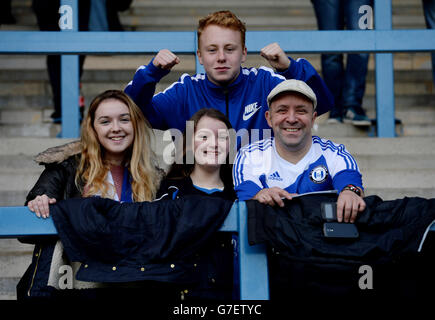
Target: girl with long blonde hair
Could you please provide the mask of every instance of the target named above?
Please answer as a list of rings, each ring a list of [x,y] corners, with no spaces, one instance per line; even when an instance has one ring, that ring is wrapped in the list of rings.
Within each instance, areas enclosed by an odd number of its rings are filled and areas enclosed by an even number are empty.
[[[49,149],[38,156],[38,162],[45,164],[46,168],[27,198],[29,209],[38,216],[49,217],[49,205],[59,200],[74,197],[80,197],[99,196],[116,200],[129,202],[136,201],[150,201],[154,199],[159,185],[161,175],[156,162],[155,155],[151,148],[153,132],[140,110],[135,104],[124,92],[117,90],[108,90],[95,97],[91,103],[87,114],[82,124],[81,138],[79,143]],[[56,158],[55,163],[51,158]]]
[[[150,201],[154,199],[162,175],[156,165],[155,156],[151,148],[152,130],[139,109],[126,94],[118,90],[108,90],[95,97],[83,122],[80,141],[49,149],[37,156],[36,161],[45,165],[45,169],[27,197],[27,207],[39,217],[47,218],[49,214],[49,205],[63,199],[98,196],[125,202]],[[40,297],[55,297],[65,292],[59,285],[61,280],[58,267],[70,264],[75,275],[80,265],[70,261],[64,252],[62,244],[58,239],[49,239],[27,240],[36,244],[31,264],[17,286],[17,299]],[[102,287],[100,283],[73,281],[73,289],[93,289]]]

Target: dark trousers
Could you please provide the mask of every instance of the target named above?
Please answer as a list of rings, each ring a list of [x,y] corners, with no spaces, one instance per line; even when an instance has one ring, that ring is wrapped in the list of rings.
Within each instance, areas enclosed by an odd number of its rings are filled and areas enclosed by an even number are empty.
[[[60,31],[58,23],[60,16],[58,12],[60,0],[33,0],[32,7],[35,13],[40,31]],[[55,119],[61,117],[61,55],[47,55],[47,67],[50,83],[52,90],[53,96],[54,112],[51,117]],[[85,57],[81,55],[79,58],[79,78],[81,78]]]
[[[322,54],[321,58],[323,79],[334,96],[335,104],[330,116],[334,118],[341,117],[347,108],[353,108],[357,111],[361,108],[363,96],[364,96],[369,54],[348,54],[345,68],[343,58],[343,54]],[[316,15],[319,30],[360,30],[359,21],[363,16],[359,12],[359,8],[364,5],[369,5],[373,7],[373,0],[312,0]]]
[[[423,6],[425,19],[427,28],[430,29],[435,29],[435,0],[423,0]],[[432,66],[433,82],[435,85],[435,52],[431,52]]]

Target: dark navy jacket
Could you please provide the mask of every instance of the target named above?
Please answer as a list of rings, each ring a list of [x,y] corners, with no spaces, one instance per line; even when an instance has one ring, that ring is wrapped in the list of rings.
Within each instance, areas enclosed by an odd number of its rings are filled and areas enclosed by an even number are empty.
[[[122,203],[97,197],[64,201],[53,207],[53,218],[65,251],[71,261],[82,261],[82,266],[77,275],[77,280],[101,282],[126,282],[144,280],[153,280],[185,283],[194,282],[195,254],[221,226],[232,205],[231,201],[207,197],[207,201],[196,195],[170,201],[130,203]]]
[[[110,283],[121,283],[148,280],[171,283],[190,284],[198,282],[198,273],[196,268],[200,259],[196,253],[208,244],[209,240],[219,229],[234,202],[217,198],[197,196],[187,196],[182,199],[166,201],[131,203],[122,203],[98,197],[64,200],[50,207],[51,215],[66,253],[70,261],[80,261],[82,265],[77,274],[77,280]],[[30,297],[47,297],[62,296],[63,292],[47,286],[47,282],[55,240],[46,239],[47,244],[34,254],[31,266],[21,280],[17,288],[18,299]],[[144,287],[152,288],[148,284]]]
[[[371,196],[364,199],[367,206],[366,210],[358,215],[355,224],[359,232],[359,239],[334,240],[323,236],[323,220],[321,214],[321,202],[336,202],[336,195],[306,195],[286,202],[286,206],[282,208],[266,206],[252,200],[247,201],[248,215],[248,235],[250,244],[266,243],[269,249],[269,267],[271,296],[272,300],[306,299],[314,296],[321,299],[332,298],[336,302],[344,298],[373,298],[405,297],[416,298],[427,293],[423,288],[432,290],[435,283],[435,251],[434,232],[428,232],[430,226],[435,220],[435,199],[409,198],[385,201],[376,196]],[[358,284],[362,276],[359,269],[363,266],[371,266],[373,275],[373,290],[362,290]]]
[[[183,299],[190,301],[197,299],[206,300],[204,299],[223,300],[239,299],[238,255],[238,235],[227,232],[220,232],[214,234],[203,248],[197,254],[198,260],[196,269],[198,280],[194,285],[184,286],[182,295]],[[182,178],[170,178],[164,179],[161,183],[160,188],[157,194],[157,198],[162,197],[167,200],[182,198],[193,195],[202,196],[201,200],[206,201],[210,197],[225,199],[231,201],[236,200],[236,195],[231,181],[226,185],[222,191],[207,192],[194,186],[190,177]],[[200,211],[196,214],[202,214]]]

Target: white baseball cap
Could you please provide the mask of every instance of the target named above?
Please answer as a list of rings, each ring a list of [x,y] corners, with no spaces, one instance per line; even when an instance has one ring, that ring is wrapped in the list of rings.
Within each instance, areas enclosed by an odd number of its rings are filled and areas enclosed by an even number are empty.
[[[270,109],[271,101],[279,94],[283,92],[296,92],[300,93],[312,101],[315,110],[317,106],[317,99],[315,94],[311,88],[303,81],[294,79],[285,80],[278,84],[269,94],[267,98],[267,102]]]

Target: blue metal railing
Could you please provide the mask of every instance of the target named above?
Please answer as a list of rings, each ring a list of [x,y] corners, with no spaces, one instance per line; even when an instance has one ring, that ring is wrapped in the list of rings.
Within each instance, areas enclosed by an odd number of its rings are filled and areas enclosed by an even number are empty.
[[[246,41],[250,53],[258,53],[261,48],[273,41],[278,42],[284,51],[291,53],[371,52],[376,54],[376,96],[377,136],[382,137],[395,137],[395,129],[393,52],[435,51],[435,30],[392,30],[392,13],[391,0],[375,0],[374,5],[376,30],[354,31],[255,31],[247,32]],[[0,54],[62,54],[62,138],[79,137],[79,115],[77,104],[79,93],[78,54],[134,54],[155,53],[162,48],[166,48],[176,53],[196,54],[197,49],[196,32],[77,32],[77,22],[73,22],[73,28],[65,32],[28,32],[0,31]],[[77,0],[62,0],[62,4],[70,5],[75,19],[77,19]],[[202,72],[202,66],[197,62],[197,71]]]
[[[240,290],[240,298],[243,300],[269,300],[269,288],[267,262],[265,246],[261,245],[250,246],[248,242],[247,211],[245,202],[236,201],[233,205],[229,213],[220,230],[227,232],[237,232],[239,236],[239,250],[238,254],[239,260]],[[14,238],[22,236],[33,236],[56,235],[57,231],[51,218],[44,219],[39,218],[26,207],[0,207],[0,238]]]

